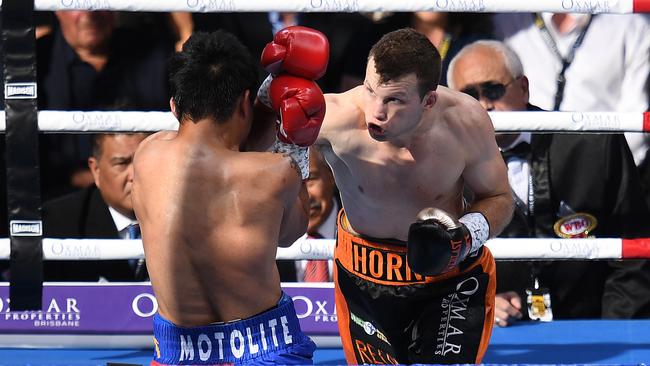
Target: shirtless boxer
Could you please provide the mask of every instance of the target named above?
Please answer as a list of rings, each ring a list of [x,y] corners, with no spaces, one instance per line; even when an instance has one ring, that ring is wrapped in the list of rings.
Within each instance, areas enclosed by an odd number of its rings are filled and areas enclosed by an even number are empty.
[[[153,135],[141,144],[134,158],[133,204],[139,221],[152,286],[158,302],[158,312],[154,317],[154,365],[279,363],[284,364],[310,364],[315,345],[300,329],[291,298],[282,292],[275,260],[277,245],[289,245],[306,232],[308,217],[308,196],[297,164],[290,156],[266,152],[241,152],[242,146],[252,127],[254,90],[257,83],[257,68],[247,51],[232,35],[222,32],[209,34],[197,32],[184,44],[183,51],[175,56],[170,66],[171,110],[180,122],[178,132],[163,131]],[[284,117],[284,123],[315,123],[311,115]],[[290,140],[297,126],[284,126]]]
[[[427,38],[411,29],[402,29],[387,34],[373,46],[368,59],[364,84],[341,94],[326,95],[327,111],[317,142],[333,170],[344,208],[340,213],[336,257],[336,302],[340,331],[347,361],[352,364],[421,363],[480,363],[487,347],[494,319],[495,265],[491,253],[482,245],[488,238],[498,234],[510,220],[513,207],[505,166],[496,146],[492,123],[480,104],[468,96],[437,85],[440,75],[440,56]],[[463,194],[465,187],[474,193],[473,204],[466,205]]]

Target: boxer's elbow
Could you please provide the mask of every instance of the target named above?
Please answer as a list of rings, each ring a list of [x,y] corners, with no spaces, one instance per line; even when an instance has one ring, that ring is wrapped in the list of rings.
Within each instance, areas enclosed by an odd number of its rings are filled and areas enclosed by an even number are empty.
[[[513,216],[515,206],[512,194],[509,190],[494,197],[496,210],[497,221],[496,225],[491,225],[490,237],[495,237],[501,233],[510,222]]]

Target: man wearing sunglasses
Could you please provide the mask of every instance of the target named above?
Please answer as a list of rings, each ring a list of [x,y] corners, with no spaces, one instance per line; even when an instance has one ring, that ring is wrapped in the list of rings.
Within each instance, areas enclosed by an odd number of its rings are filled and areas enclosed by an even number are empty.
[[[508,167],[508,174],[515,202],[515,213],[512,221],[502,233],[500,237],[647,237],[650,233],[646,221],[649,214],[631,153],[622,134],[533,134],[524,132],[513,134],[497,134],[496,138]],[[495,304],[495,325],[506,326],[519,319],[535,319],[546,321],[553,319],[582,318],[637,318],[650,316],[650,267],[646,261],[607,262],[564,261],[560,262],[497,262],[497,294]],[[448,72],[449,87],[473,96],[487,111],[514,111],[541,110],[529,103],[528,81],[518,56],[505,44],[495,41],[478,41],[463,48],[451,62]],[[585,224],[581,230],[565,230],[562,225],[570,222]]]

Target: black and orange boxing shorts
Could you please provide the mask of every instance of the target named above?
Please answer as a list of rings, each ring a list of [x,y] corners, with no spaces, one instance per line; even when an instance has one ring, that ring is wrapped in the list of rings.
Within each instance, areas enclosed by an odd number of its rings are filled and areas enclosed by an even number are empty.
[[[338,236],[335,251],[335,296],[339,329],[347,363],[352,364],[411,364],[415,363],[438,364],[480,363],[487,349],[494,321],[494,304],[496,285],[495,262],[488,248],[484,247],[474,256],[469,257],[454,270],[439,276],[427,277],[415,273],[408,267],[406,257],[407,250],[405,242],[396,240],[380,240],[363,237],[351,233],[343,209],[339,215]]]

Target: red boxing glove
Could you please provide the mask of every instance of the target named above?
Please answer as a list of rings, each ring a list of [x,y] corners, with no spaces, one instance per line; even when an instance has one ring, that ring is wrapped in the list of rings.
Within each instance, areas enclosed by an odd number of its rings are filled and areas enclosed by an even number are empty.
[[[322,91],[314,81],[285,74],[281,74],[272,80],[269,93],[272,107],[280,115],[278,137],[282,142],[289,143],[304,147],[312,145],[317,137],[325,115],[325,100]]]
[[[329,55],[329,45],[327,37],[322,33],[314,29],[301,26],[291,26],[277,32],[272,42],[268,43],[264,49],[261,56],[261,65],[269,72],[273,74],[279,74],[283,72],[313,80],[316,80],[323,76],[327,67]]]

